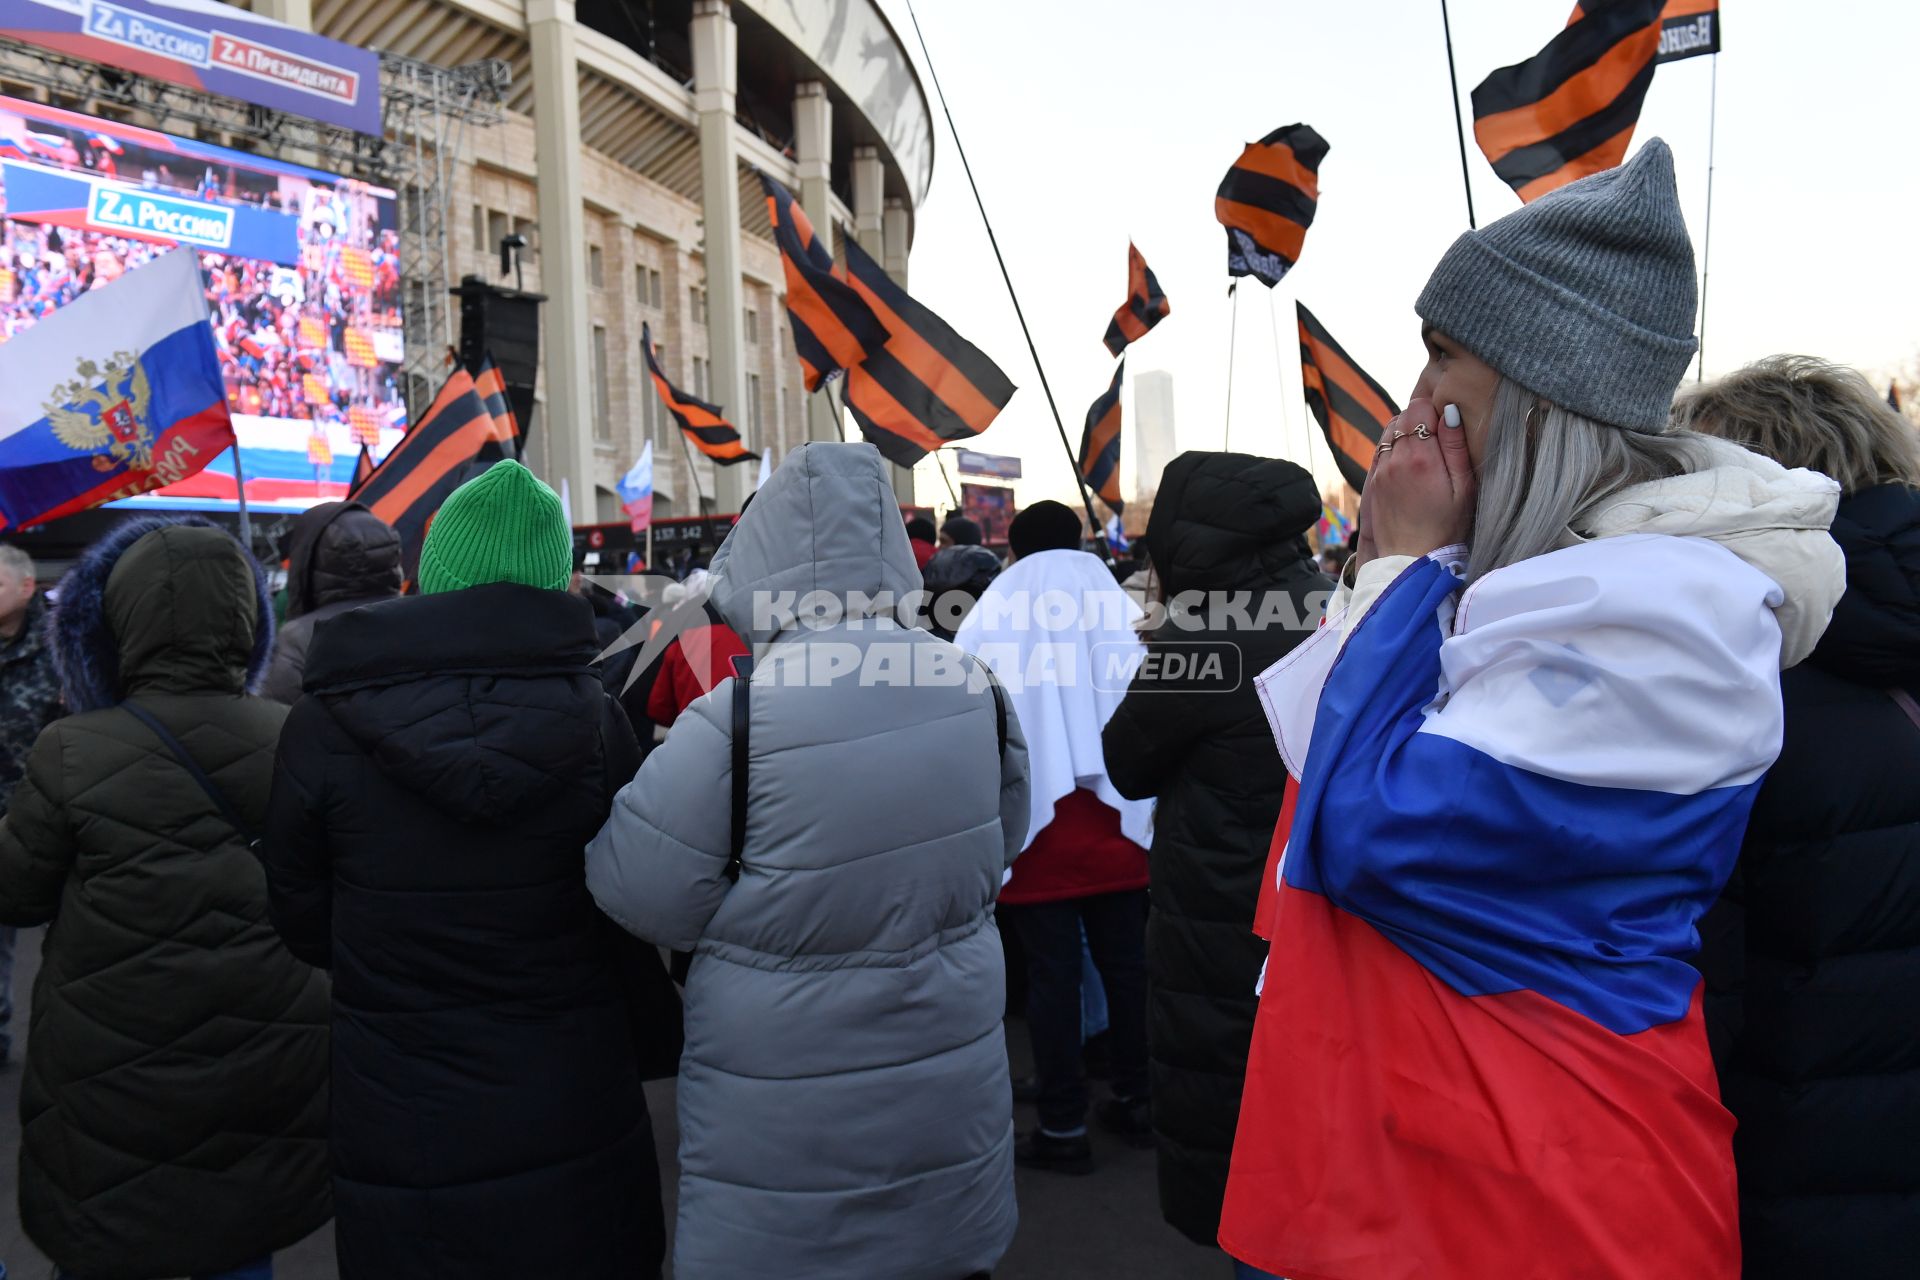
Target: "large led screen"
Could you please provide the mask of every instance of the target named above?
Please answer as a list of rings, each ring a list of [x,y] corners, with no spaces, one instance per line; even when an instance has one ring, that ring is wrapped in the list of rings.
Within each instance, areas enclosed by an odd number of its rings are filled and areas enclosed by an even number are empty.
[[[39,104],[0,98],[0,341],[177,244],[197,248],[251,507],[291,512],[344,494],[364,441],[377,461],[403,432],[401,294],[394,192],[291,164]],[[232,455],[226,452],[198,476],[117,505],[154,508],[233,509],[237,504]]]

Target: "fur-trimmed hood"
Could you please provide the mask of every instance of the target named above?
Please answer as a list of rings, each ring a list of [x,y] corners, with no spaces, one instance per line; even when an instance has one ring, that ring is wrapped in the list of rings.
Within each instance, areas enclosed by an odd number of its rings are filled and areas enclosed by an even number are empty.
[[[273,642],[273,614],[264,571],[236,538],[202,517],[130,519],[91,547],[62,580],[47,635],[70,713],[107,709],[141,690],[233,694],[255,690],[264,673]]]

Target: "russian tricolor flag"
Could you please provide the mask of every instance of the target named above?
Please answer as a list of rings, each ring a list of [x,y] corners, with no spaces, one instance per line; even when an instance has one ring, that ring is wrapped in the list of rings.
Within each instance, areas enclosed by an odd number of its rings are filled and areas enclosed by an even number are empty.
[[[235,441],[196,256],[191,250],[175,250],[76,300],[0,346],[0,527],[20,528],[174,483],[198,472]]]
[[[1778,585],[1726,549],[1706,539],[1634,535],[1594,541],[1498,570],[1464,593],[1443,557],[1413,561],[1348,634],[1329,624],[1261,682],[1283,756],[1300,785],[1269,922],[1272,942],[1219,1239],[1230,1255],[1293,1280],[1737,1280],[1740,1264],[1731,1116],[1721,1106],[1700,1012],[1696,923],[1731,873],[1758,783],[1780,748]]]

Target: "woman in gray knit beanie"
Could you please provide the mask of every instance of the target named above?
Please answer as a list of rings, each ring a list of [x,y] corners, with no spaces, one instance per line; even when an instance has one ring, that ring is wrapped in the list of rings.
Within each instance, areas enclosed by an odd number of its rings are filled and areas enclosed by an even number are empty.
[[[1416,303],[1430,359],[1407,407],[1382,440],[1365,493],[1357,576],[1320,631],[1259,681],[1298,800],[1265,924],[1272,942],[1219,1239],[1247,1273],[1335,1280],[1548,1276],[1625,1280],[1737,1280],[1740,1266],[1730,1115],[1721,1107],[1700,1013],[1696,924],[1730,873],[1757,786],[1781,745],[1779,671],[1809,653],[1845,583],[1838,551],[1826,533],[1837,497],[1833,482],[1667,426],[1671,397],[1694,352],[1695,265],[1665,144],[1653,139],[1625,166],[1576,182],[1454,242]]]

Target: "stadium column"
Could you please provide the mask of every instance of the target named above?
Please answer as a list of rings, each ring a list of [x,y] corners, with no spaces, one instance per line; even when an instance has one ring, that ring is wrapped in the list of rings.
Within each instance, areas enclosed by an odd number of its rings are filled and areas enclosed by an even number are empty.
[[[695,0],[690,34],[700,154],[711,398],[738,428],[750,449],[760,449],[766,442],[751,436],[744,406],[744,375],[742,355],[743,299],[740,253],[741,224],[735,116],[737,73],[737,31],[731,19],[729,0]],[[715,468],[718,511],[738,511],[757,472],[752,463]]]
[[[311,0],[254,0],[253,11],[258,16],[275,20],[293,27],[309,31],[313,29]]]
[[[548,297],[545,314],[547,395],[547,481],[558,491],[562,480],[570,482],[571,520],[582,524],[594,520],[595,483],[592,379],[585,232],[583,210],[584,175],[581,157],[576,23],[574,0],[526,0],[530,46],[537,167],[540,285]]]
[[[907,286],[910,217],[907,202],[900,197],[889,197],[885,202],[883,219],[884,269],[890,278],[904,290]]]
[[[860,145],[853,152],[852,174],[854,203],[855,235],[861,247],[876,261],[884,263],[886,259],[884,240],[884,169],[877,147]],[[893,489],[902,504],[912,504],[915,496],[911,469],[890,464]]]
[[[810,81],[797,84],[793,105],[794,137],[801,208],[830,245],[833,214],[830,175],[832,148],[832,107],[822,83]],[[807,439],[815,441],[837,441],[840,435],[834,420],[834,391],[828,389],[807,396]]]

